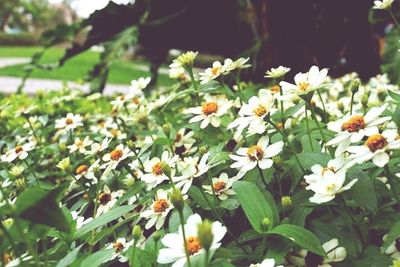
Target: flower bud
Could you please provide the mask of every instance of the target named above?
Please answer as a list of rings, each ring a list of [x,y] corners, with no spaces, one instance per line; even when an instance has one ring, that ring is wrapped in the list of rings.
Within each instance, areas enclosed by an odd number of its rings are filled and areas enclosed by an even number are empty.
[[[169,123],[168,125],[167,123],[162,126],[163,131],[165,134],[165,135],[169,137],[171,129]]]
[[[63,143],[59,143],[59,145],[58,145],[61,152],[65,152],[67,149],[66,143],[62,142]]]
[[[141,229],[140,225],[135,225],[133,228],[132,232],[133,236],[134,239],[137,240],[141,237],[142,233],[142,229]]]
[[[203,145],[204,146],[200,146],[199,149],[199,153],[203,155],[204,154],[208,152],[208,150],[207,146]]]
[[[134,150],[136,146],[135,147],[135,142],[131,141],[133,140],[128,140],[127,143],[128,148],[133,151]]]
[[[187,51],[189,52],[184,53],[177,57],[176,61],[182,65],[182,67],[186,69],[186,70],[193,67],[194,61],[198,53],[199,52]]]
[[[264,231],[268,231],[271,225],[271,222],[269,218],[267,217],[265,217],[262,222],[262,227]]]
[[[184,202],[182,194],[180,190],[178,189],[173,189],[172,193],[170,195],[170,200],[173,205],[178,211],[182,211],[184,207]]]
[[[160,231],[158,231],[156,230],[152,235],[153,239],[157,242],[161,237],[161,235]]]
[[[71,167],[70,160],[68,156],[67,158],[65,158],[59,162],[56,166],[60,169],[64,171],[68,171]]]
[[[209,250],[212,244],[213,239],[212,226],[211,222],[207,220],[205,220],[200,224],[198,226],[198,237],[201,245],[205,250]]]
[[[4,226],[4,227],[8,228],[11,227],[14,221],[14,219],[12,218],[8,218],[6,219],[1,222]]]
[[[9,172],[10,174],[16,178],[19,178],[22,174],[24,170],[24,167],[19,165],[15,165],[17,166],[13,166]]]
[[[369,99],[369,95],[368,94],[364,94],[361,98],[361,103],[363,107],[367,107]]]
[[[274,156],[272,159],[275,165],[279,166],[281,165],[283,161],[282,157],[278,155],[279,156]]]
[[[171,168],[168,163],[167,163],[163,161],[161,163],[161,168],[164,174],[169,178],[171,178]]]
[[[361,84],[361,83],[360,79],[356,78],[357,79],[352,80],[350,84],[350,89],[353,94],[354,94],[358,91]]]
[[[18,190],[22,191],[23,190],[26,188],[26,184],[24,178],[20,178],[15,180],[15,184]]]
[[[285,208],[287,208],[291,206],[292,205],[292,201],[290,196],[283,196],[281,199],[281,205]]]

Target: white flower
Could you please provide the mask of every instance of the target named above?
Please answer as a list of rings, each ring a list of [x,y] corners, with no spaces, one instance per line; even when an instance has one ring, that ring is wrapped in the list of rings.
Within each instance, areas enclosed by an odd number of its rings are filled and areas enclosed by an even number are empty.
[[[194,62],[195,59],[198,53],[199,52],[188,51],[178,56],[173,62],[176,66],[180,66],[184,68],[190,68],[193,66]]]
[[[83,164],[83,165],[78,166],[75,171],[75,176],[78,181],[81,177],[85,177],[85,178],[93,181],[93,183],[97,183],[98,181],[98,179],[96,177],[94,172],[100,168],[100,159],[97,159],[92,165],[88,167],[88,166]]]
[[[273,164],[272,158],[281,152],[284,144],[281,140],[268,146],[269,140],[269,136],[262,136],[256,144],[248,148],[240,148],[236,151],[237,155],[230,155],[229,157],[236,162],[229,166],[232,168],[240,169],[237,175],[238,179],[244,176],[244,174],[252,169],[257,166],[261,169],[265,169],[270,168]]]
[[[122,196],[124,192],[123,190],[119,190],[115,192],[111,192],[108,186],[104,185],[103,191],[98,195],[98,199],[97,200],[99,204],[98,209],[97,207],[96,217],[97,217],[102,214],[106,213],[113,208],[116,203],[118,198]]]
[[[1,161],[10,163],[16,159],[18,158],[18,159],[22,160],[28,157],[28,152],[34,149],[35,145],[33,142],[29,142],[22,145],[18,145],[12,149],[8,150],[4,155],[1,155]]]
[[[82,118],[79,114],[75,115],[71,113],[68,113],[66,117],[61,119],[56,120],[55,124],[55,128],[60,129],[71,130],[76,128],[79,126],[83,126],[82,119]]]
[[[283,265],[280,265],[276,266],[275,264],[275,260],[273,259],[265,259],[260,263],[254,264],[250,264],[249,267],[283,267]]]
[[[210,153],[205,153],[199,161],[199,157],[186,157],[181,161],[178,162],[179,169],[181,172],[182,176],[178,177],[174,177],[173,181],[176,182],[176,187],[181,188],[182,193],[185,194],[187,193],[191,186],[194,178],[196,178],[202,175],[208,171],[210,167],[207,163],[208,158]]]
[[[285,66],[280,66],[277,68],[271,68],[271,70],[266,71],[266,75],[263,77],[270,78],[274,78],[274,79],[283,77],[284,75],[290,71],[290,68],[284,67]]]
[[[318,66],[312,66],[308,73],[300,73],[296,74],[294,78],[295,84],[292,84],[284,81],[280,82],[284,96],[283,99],[287,99],[296,96],[305,95],[316,90],[321,88],[325,86],[323,83],[327,76],[328,70],[326,69],[319,70]]]
[[[70,153],[72,153],[76,151],[78,151],[81,153],[85,153],[86,151],[86,147],[91,145],[94,142],[88,138],[90,137],[88,136],[86,136],[83,140],[79,138],[75,138],[74,144],[73,144],[69,146],[68,147],[70,151]]]
[[[218,61],[213,62],[213,63],[211,68],[207,68],[204,73],[199,73],[201,84],[204,84],[219,77],[219,76],[223,74],[224,68],[223,70],[223,65]],[[231,64],[228,60],[227,64]]]
[[[352,143],[356,143],[360,141],[366,136],[370,136],[379,133],[379,128],[377,127],[391,119],[391,116],[379,118],[379,117],[386,109],[388,105],[386,104],[380,107],[376,107],[372,108],[367,112],[365,116],[358,114],[345,116],[345,117],[334,122],[328,122],[328,130],[334,131],[338,133],[334,138],[327,143],[328,146],[338,146],[335,152],[335,155],[338,156],[344,152],[348,146]]]
[[[212,185],[203,185],[203,187],[207,193],[211,194],[211,195],[215,193],[215,194],[218,198],[222,200],[226,200],[230,195],[234,195],[236,193],[231,189],[233,182],[237,181],[236,177],[232,178],[229,178],[227,173],[223,173],[222,172],[218,178],[212,178]]]
[[[115,169],[121,161],[133,155],[133,153],[128,147],[124,148],[125,147],[121,144],[109,153],[105,154],[102,158],[102,160],[106,162],[101,166],[102,170],[103,168],[107,168],[105,172],[106,172],[112,169]]]
[[[197,115],[190,119],[189,123],[201,121],[200,128],[203,129],[207,127],[210,122],[213,127],[219,127],[221,123],[220,117],[226,113],[230,109],[232,105],[232,101],[229,101],[224,95],[220,95],[216,96],[206,95],[205,98],[206,102],[200,107],[190,108],[189,107],[188,112]]]
[[[311,169],[313,173],[309,175],[304,176],[305,180],[309,184],[306,189],[314,191],[315,195],[310,198],[310,202],[317,203],[319,204],[327,202],[335,198],[336,194],[338,194],[342,192],[350,189],[357,181],[357,179],[354,179],[350,182],[347,185],[343,186],[345,181],[346,175],[346,171],[348,167],[345,157],[340,157],[335,159],[328,162],[327,167],[323,167],[317,164],[312,166]]]
[[[166,264],[173,263],[170,267],[182,267],[186,264],[185,241],[188,248],[188,252],[191,260],[196,256],[205,254],[205,250],[201,246],[198,235],[198,225],[202,223],[202,219],[199,214],[194,214],[188,217],[187,222],[184,226],[184,228],[186,239],[184,242],[183,238],[182,227],[179,228],[178,233],[171,233],[167,234],[162,238],[161,243],[166,247],[159,250],[157,262],[161,264]],[[210,249],[211,254],[222,245],[220,242],[225,235],[227,230],[220,222],[212,222],[212,228],[213,240]]]
[[[151,78],[150,77],[144,78],[142,77],[137,80],[132,80],[131,83],[130,90],[134,92],[141,91],[147,87],[151,80]]]
[[[389,245],[385,251],[386,254],[390,255],[390,257],[396,260],[400,260],[400,238],[397,238]],[[386,235],[384,236],[383,237],[384,242],[385,241],[387,237],[387,235]]]
[[[178,159],[178,156],[176,155],[172,157],[170,156],[168,151],[164,151],[161,157],[161,159],[157,157],[155,157],[150,160],[145,161],[143,165],[144,165],[144,171],[146,172],[141,178],[146,184],[147,182],[147,188],[150,189],[154,188],[156,186],[164,181],[169,180],[168,176],[165,174],[162,168],[162,163],[164,163],[168,165],[171,169],[171,176],[173,177],[174,175],[173,168],[175,164]]]
[[[156,196],[154,202],[150,205],[149,209],[142,212],[141,212],[140,216],[144,218],[149,219],[148,220],[145,226],[145,229],[149,229],[155,225],[157,230],[159,230],[164,224],[166,218],[170,211],[172,210],[173,206],[170,201],[168,196],[168,192],[164,190],[160,189],[156,192]]]
[[[225,75],[229,74],[232,71],[236,69],[242,69],[247,68],[251,66],[251,64],[245,64],[248,62],[249,58],[240,58],[234,61],[232,61],[232,60],[228,58],[224,60],[224,64],[222,70],[222,74]]]
[[[128,250],[135,242],[134,238],[130,241],[127,241],[125,237],[121,237],[116,239],[116,241],[107,245],[106,244],[106,249],[114,249],[112,256],[106,261],[110,261],[118,257],[119,262],[127,262],[128,258],[124,255]],[[136,244],[137,248],[143,246],[143,241],[144,243],[145,239],[143,235],[138,241]]]
[[[186,128],[182,128],[177,131],[173,144],[174,149],[175,153],[179,155],[183,155],[195,152],[197,148],[192,148],[193,144],[197,141],[193,138],[194,134],[194,131],[185,129]]]
[[[371,160],[376,166],[380,167],[384,167],[389,161],[389,152],[400,148],[400,140],[398,137],[397,129],[388,129],[379,134],[370,135],[363,145],[359,146],[351,146],[347,148],[347,151],[353,154],[349,157],[357,163],[362,163]]]
[[[390,9],[394,0],[383,0],[379,1],[374,1],[374,5],[373,9]]]
[[[121,96],[117,96],[115,100],[111,101],[111,104],[115,110],[116,108],[117,110],[122,108],[123,106],[124,108],[125,103],[131,99],[132,98],[128,95],[119,95]]]
[[[288,261],[295,266],[310,266],[327,267],[331,267],[330,263],[343,261],[346,257],[347,253],[345,247],[339,247],[338,239],[334,238],[329,241],[325,242],[322,246],[327,256],[326,258],[309,251],[303,249],[303,250],[299,251],[297,255],[292,254],[288,257]]]
[[[89,217],[89,218],[85,220],[86,219],[82,216],[79,216],[78,212],[76,211],[72,211],[71,214],[73,219],[76,223],[76,229],[79,229],[84,225],[88,223],[94,219],[91,217]]]
[[[264,118],[269,114],[275,111],[275,109],[271,107],[274,105],[274,99],[272,95],[266,90],[260,90],[259,96],[254,96],[250,98],[248,104],[243,104],[239,112],[240,117],[236,119],[228,125],[228,129],[237,128],[237,132],[235,135],[236,139],[242,132],[242,131],[248,127],[248,135],[257,134],[261,134],[265,132],[266,128],[266,122],[264,122]]]
[[[105,137],[101,143],[93,143],[91,146],[91,147],[90,151],[87,151],[86,154],[93,155],[95,155],[103,151],[108,148],[108,146],[111,140],[106,137],[106,139]]]

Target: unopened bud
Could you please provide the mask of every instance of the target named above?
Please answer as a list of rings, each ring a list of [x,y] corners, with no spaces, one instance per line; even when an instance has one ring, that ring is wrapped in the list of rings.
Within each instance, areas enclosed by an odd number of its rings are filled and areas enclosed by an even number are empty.
[[[204,154],[208,152],[208,150],[207,146],[203,146],[205,145],[199,147],[199,153],[203,155]]]
[[[361,103],[363,107],[367,107],[369,99],[369,95],[368,94],[364,94],[361,98]]]
[[[281,205],[285,208],[287,208],[291,206],[292,205],[292,201],[290,196],[283,196],[281,199]]]
[[[169,178],[171,178],[171,168],[168,163],[167,163],[163,161],[161,163],[161,168],[163,173]]]
[[[337,105],[338,109],[343,112],[344,110],[344,104],[342,102],[338,102]]]
[[[26,185],[24,178],[20,178],[15,180],[15,184],[17,188],[17,189],[21,191],[25,189]]]
[[[212,224],[210,221],[206,220],[205,220],[200,224],[198,226],[198,237],[201,245],[205,250],[209,250],[211,246],[213,241]]]
[[[67,149],[66,143],[62,142],[63,143],[59,143],[59,148],[61,152],[65,152]]]
[[[281,156],[274,156],[272,159],[275,165],[280,166],[282,164],[283,160]]]
[[[162,127],[163,131],[167,137],[168,135],[169,137],[171,129],[169,124],[164,124]]]
[[[134,150],[136,146],[135,144],[136,143],[131,140],[128,140],[127,143],[127,145],[130,150]]]
[[[350,84],[350,89],[353,94],[357,92],[361,84],[361,83],[360,79],[356,78],[357,79],[352,80]]]
[[[64,171],[68,171],[71,167],[70,162],[70,160],[69,157],[65,158],[59,162],[56,166],[60,169]]]
[[[160,239],[161,235],[161,233],[160,232],[156,230],[153,234],[152,236],[153,238],[156,242]]]
[[[265,217],[262,222],[262,228],[266,231],[268,231],[271,225],[271,222],[269,218],[267,217]]]
[[[132,232],[133,236],[134,239],[137,240],[142,236],[142,230],[140,226],[141,225],[135,225],[133,228]]]
[[[183,196],[180,190],[178,189],[173,189],[172,193],[170,195],[170,200],[173,205],[178,211],[182,211],[184,207],[184,203]]]
[[[24,167],[19,165],[15,165],[17,166],[13,166],[9,172],[10,172],[10,174],[16,178],[19,178],[22,174],[24,170]]]

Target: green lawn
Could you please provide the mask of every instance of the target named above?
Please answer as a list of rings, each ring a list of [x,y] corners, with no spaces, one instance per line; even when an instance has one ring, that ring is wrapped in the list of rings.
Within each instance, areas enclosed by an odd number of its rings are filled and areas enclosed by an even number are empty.
[[[99,61],[100,53],[92,51],[87,51],[67,61],[64,66],[50,71],[46,70],[41,70],[35,69],[30,77],[34,78],[38,78],[64,80],[74,81],[83,79],[91,68]],[[131,80],[138,79],[136,78],[151,76],[148,72],[135,69],[135,65],[146,66],[150,65],[147,62],[139,61],[134,62],[121,60],[113,64],[111,68],[108,82],[115,84],[129,84]],[[42,49],[39,47],[0,47],[0,57],[30,57],[35,53]],[[24,65],[17,65],[3,68],[0,68],[0,76],[5,76],[22,77],[24,74]],[[64,53],[64,49],[60,48],[50,48],[45,54],[41,62],[44,63],[51,63],[62,57]],[[159,75],[159,84],[164,85],[171,84],[171,80],[166,75]]]

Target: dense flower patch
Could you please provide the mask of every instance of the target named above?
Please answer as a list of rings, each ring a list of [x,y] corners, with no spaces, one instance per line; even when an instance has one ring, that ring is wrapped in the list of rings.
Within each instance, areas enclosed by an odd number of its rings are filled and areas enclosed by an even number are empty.
[[[174,86],[150,90],[148,77],[133,81],[128,94],[109,99],[98,94],[85,95],[74,89],[57,92],[41,92],[34,99],[20,94],[1,98],[0,116],[1,152],[0,231],[2,262],[7,266],[37,265],[78,266],[122,265],[141,266],[400,266],[399,192],[400,188],[400,139],[399,132],[400,96],[398,86],[390,85],[385,75],[380,75],[363,85],[354,73],[338,79],[329,78],[327,70],[312,66],[308,72],[296,74],[293,81],[283,78],[291,69],[282,67],[267,71],[265,85],[240,82],[239,73],[251,67],[244,58],[215,63],[203,72],[195,73],[192,65],[198,53],[188,52],[178,57],[171,65],[171,76],[178,80]]]

